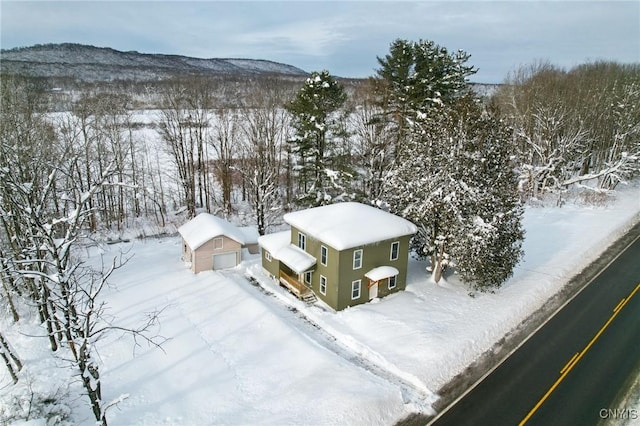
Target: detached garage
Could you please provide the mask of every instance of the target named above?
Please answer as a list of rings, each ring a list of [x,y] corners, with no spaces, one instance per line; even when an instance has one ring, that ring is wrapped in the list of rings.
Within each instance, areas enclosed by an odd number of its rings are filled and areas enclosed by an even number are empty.
[[[251,251],[257,242],[257,231],[251,228],[239,228],[225,220],[208,213],[201,213],[178,229],[178,231],[182,237],[182,258],[194,273],[209,270],[215,270],[232,268],[241,263],[242,249],[246,247]]]

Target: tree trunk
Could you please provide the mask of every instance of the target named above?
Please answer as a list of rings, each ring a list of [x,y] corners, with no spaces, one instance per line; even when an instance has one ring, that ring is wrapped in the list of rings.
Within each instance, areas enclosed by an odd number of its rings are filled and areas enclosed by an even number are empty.
[[[14,322],[18,322],[20,318],[13,301],[13,298],[5,282],[5,277],[0,277],[0,282],[1,280],[2,284],[12,315]]]
[[[8,343],[2,334],[0,332],[0,356],[2,357],[15,385],[18,381],[17,372],[21,370],[23,366],[19,359],[11,349]]]

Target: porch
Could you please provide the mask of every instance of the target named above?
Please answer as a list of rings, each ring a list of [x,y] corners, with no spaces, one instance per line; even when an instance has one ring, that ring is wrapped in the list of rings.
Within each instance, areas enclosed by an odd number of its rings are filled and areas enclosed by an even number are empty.
[[[285,287],[300,299],[304,299],[313,293],[311,289],[299,281],[297,278],[290,275],[281,270],[279,272],[279,283]]]

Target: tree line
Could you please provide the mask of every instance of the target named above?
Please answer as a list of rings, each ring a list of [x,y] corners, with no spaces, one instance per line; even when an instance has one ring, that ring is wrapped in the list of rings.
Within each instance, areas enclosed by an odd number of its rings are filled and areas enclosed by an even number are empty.
[[[120,258],[98,270],[89,268],[78,253],[90,235],[107,231],[121,232],[150,220],[163,229],[174,212],[183,212],[182,221],[204,210],[230,218],[241,216],[263,234],[280,225],[285,211],[349,200],[370,203],[413,221],[420,229],[412,242],[415,254],[428,259],[434,281],[438,282],[447,268],[455,268],[466,283],[484,291],[498,287],[509,278],[521,257],[523,201],[580,188],[586,191],[611,190],[640,173],[640,67],[636,64],[590,63],[565,71],[548,64],[537,64],[514,71],[491,99],[479,99],[468,81],[476,72],[466,51],[452,51],[429,40],[395,40],[372,78],[347,84],[326,71],[315,71],[302,81],[271,78],[227,84],[218,80],[196,78],[162,82],[161,89],[149,95],[158,106],[144,130],[134,117],[136,98],[122,92],[90,91],[76,94],[64,112],[51,112],[50,95],[36,81],[1,76],[2,118],[0,122],[0,254],[3,309],[17,322],[24,306],[34,306],[52,350],[71,361],[87,394],[96,420],[106,425],[109,402],[102,401],[100,373],[94,345],[110,328],[103,319],[104,306],[100,295],[112,272],[125,261]],[[0,355],[14,382],[20,379],[21,359],[0,329]],[[157,345],[158,339],[148,333],[156,319],[155,313],[139,329],[127,330]]]
[[[3,312],[8,320],[17,323],[23,314],[37,316],[44,333],[31,339],[46,339],[52,352],[68,363],[81,385],[97,422],[107,424],[106,413],[117,401],[103,401],[99,358],[96,346],[108,333],[115,330],[134,334],[154,345],[161,343],[158,337],[149,332],[157,320],[157,313],[150,313],[138,328],[124,328],[112,323],[105,315],[106,303],[101,295],[112,273],[127,261],[123,257],[116,258],[98,268],[89,266],[79,251],[92,231],[104,226],[121,226],[129,213],[142,213],[142,208],[135,196],[129,195],[130,180],[137,172],[137,163],[130,160],[135,148],[122,129],[127,115],[108,109],[93,109],[89,103],[79,102],[76,112],[53,124],[43,113],[40,94],[28,81],[2,78],[2,119],[0,123],[0,276]],[[14,383],[19,381],[23,363],[4,332],[0,328],[0,355]]]
[[[538,197],[547,192],[560,192],[577,185],[593,189],[612,189],[638,175],[640,168],[640,64],[621,64],[606,62],[597,62],[578,66],[568,71],[556,67],[548,63],[543,62],[524,67],[511,74],[493,99],[494,104],[500,108],[505,121],[513,128],[513,144],[518,160],[520,191],[525,198]]]

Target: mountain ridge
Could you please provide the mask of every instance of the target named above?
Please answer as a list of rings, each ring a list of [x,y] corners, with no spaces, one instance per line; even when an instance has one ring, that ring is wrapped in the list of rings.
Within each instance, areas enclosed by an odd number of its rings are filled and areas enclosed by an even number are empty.
[[[177,76],[227,76],[231,75],[244,76],[271,75],[298,76],[307,76],[307,72],[294,66],[262,59],[226,58],[198,58],[179,55],[142,53],[135,51],[121,51],[111,48],[72,43],[54,43],[0,50],[0,66],[3,73],[25,75],[35,77],[69,77],[84,81],[143,80],[159,80]]]

